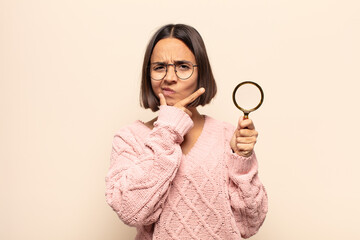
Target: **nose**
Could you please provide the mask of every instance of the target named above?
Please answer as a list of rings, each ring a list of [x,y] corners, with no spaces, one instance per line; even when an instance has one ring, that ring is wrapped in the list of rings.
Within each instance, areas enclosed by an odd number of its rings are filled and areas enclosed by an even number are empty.
[[[175,69],[175,65],[173,64],[168,64],[167,67],[167,72],[165,77],[164,78],[165,82],[166,81],[172,82],[177,81],[177,76],[175,72],[176,71]]]

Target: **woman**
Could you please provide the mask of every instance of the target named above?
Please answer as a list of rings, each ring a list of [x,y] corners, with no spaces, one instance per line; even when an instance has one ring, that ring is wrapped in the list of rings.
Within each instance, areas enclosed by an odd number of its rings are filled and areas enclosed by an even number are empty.
[[[106,200],[124,223],[137,228],[137,239],[233,239],[248,238],[256,233],[264,221],[267,211],[267,196],[265,190],[258,177],[258,169],[256,157],[253,149],[258,135],[251,119],[238,119],[237,128],[231,125],[200,114],[196,107],[209,103],[216,93],[216,86],[202,38],[194,28],[181,24],[170,24],[159,29],[150,40],[145,54],[142,73],[141,96],[141,103],[144,108],[150,108],[154,111],[159,111],[157,118],[145,123],[137,121],[119,130],[114,136],[109,171],[106,177]]]

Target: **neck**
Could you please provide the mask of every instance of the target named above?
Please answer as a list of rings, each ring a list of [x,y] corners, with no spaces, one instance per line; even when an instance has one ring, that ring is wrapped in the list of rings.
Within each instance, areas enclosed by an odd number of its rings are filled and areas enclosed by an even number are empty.
[[[204,121],[204,116],[201,115],[196,108],[189,108],[189,110],[190,110],[192,114],[191,118],[193,121],[195,125],[199,123],[202,123],[203,119]]]

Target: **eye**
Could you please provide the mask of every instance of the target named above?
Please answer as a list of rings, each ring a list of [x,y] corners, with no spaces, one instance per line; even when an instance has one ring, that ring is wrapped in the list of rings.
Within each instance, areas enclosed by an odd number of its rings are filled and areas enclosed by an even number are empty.
[[[153,71],[165,71],[166,69],[165,65],[163,64],[155,64],[153,67]]]
[[[185,71],[191,69],[191,66],[188,64],[182,63],[184,64],[179,64],[178,67],[179,70]]]

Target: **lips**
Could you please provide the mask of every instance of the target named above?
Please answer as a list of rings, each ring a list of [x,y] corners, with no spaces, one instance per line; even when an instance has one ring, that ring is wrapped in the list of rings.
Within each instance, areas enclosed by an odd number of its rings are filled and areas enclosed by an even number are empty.
[[[173,89],[169,88],[162,88],[162,91],[165,96],[169,96],[175,93],[175,91]]]

